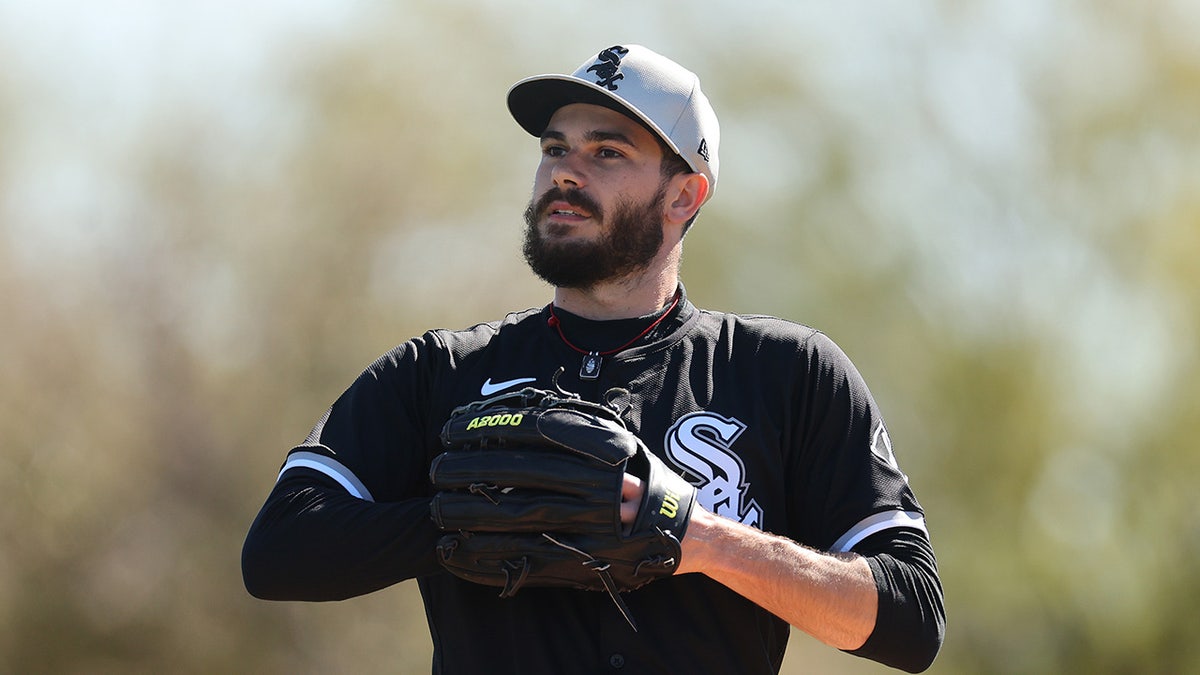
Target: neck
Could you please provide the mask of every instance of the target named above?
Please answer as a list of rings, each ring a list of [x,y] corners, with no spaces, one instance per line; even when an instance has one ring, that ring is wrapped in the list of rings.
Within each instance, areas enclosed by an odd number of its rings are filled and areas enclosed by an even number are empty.
[[[677,245],[660,253],[660,257],[646,269],[630,276],[603,282],[587,288],[555,288],[553,305],[581,317],[594,320],[604,320],[634,318],[654,313],[662,309],[673,300],[679,284],[680,245]]]
[[[596,320],[604,320],[634,318],[654,313],[662,309],[672,301],[678,286],[678,277],[674,274],[661,276],[652,280],[642,279],[637,283],[611,282],[584,289],[570,288],[556,288],[553,304],[580,317]]]

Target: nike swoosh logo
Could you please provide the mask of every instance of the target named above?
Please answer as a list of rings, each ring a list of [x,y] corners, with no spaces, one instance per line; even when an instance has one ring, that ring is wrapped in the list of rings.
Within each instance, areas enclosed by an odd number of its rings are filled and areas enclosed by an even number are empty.
[[[493,383],[489,377],[483,384],[481,388],[481,395],[488,396],[518,385],[536,381],[536,378],[530,377],[524,377]]]

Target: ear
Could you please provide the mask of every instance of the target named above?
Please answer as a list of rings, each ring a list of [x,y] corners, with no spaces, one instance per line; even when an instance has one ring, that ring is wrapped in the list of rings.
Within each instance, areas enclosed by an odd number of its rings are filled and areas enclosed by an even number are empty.
[[[693,217],[706,200],[709,192],[709,183],[707,177],[700,173],[690,173],[673,176],[667,193],[668,199],[665,208],[665,217],[669,223],[682,225]]]

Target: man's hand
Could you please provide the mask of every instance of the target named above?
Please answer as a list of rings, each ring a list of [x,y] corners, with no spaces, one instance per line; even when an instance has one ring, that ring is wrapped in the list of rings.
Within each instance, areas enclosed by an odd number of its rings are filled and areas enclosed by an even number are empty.
[[[645,490],[644,482],[636,476],[626,473],[623,477],[620,508],[620,518],[624,531],[627,535],[636,518]]]

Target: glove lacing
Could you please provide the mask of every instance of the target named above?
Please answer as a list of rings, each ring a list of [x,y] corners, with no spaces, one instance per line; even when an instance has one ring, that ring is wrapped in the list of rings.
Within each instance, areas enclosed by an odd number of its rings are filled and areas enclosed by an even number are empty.
[[[597,574],[605,588],[607,593],[631,627],[636,633],[638,630],[637,625],[628,607],[621,598],[619,588],[609,572],[610,563],[597,559],[586,552],[557,540],[546,533],[542,533],[543,537],[550,542],[577,555],[583,560],[582,565]]]
[[[523,556],[518,560],[505,560],[503,569],[505,576],[505,583],[499,597],[504,598],[508,598],[513,596],[518,592],[528,576],[530,569],[529,561],[527,556]]]

